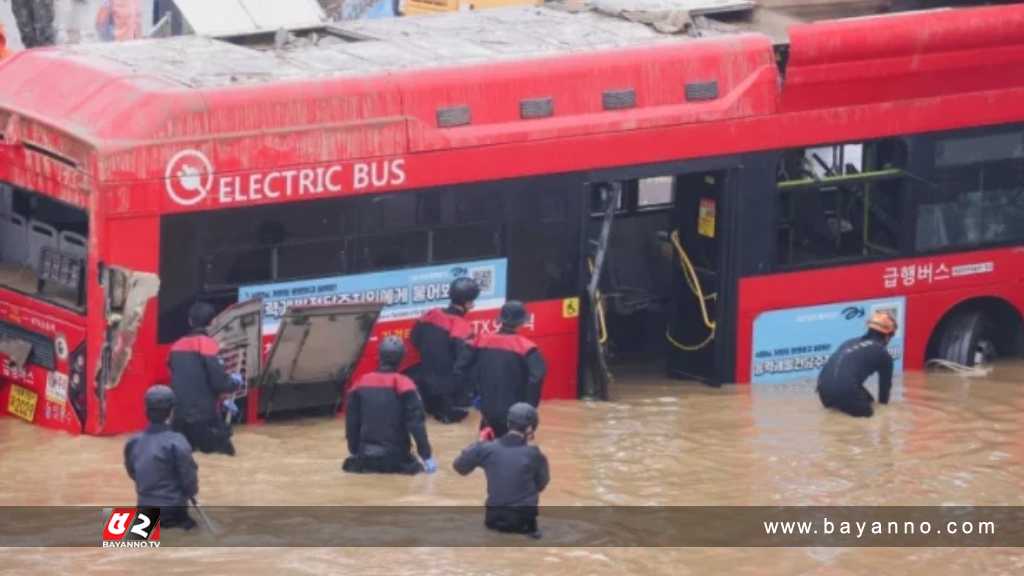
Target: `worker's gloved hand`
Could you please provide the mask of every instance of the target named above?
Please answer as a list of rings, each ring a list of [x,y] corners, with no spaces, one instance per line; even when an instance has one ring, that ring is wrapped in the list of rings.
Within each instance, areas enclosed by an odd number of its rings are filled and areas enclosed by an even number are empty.
[[[483,442],[489,441],[493,441],[495,438],[495,434],[493,428],[489,427],[484,427],[486,428],[481,429],[479,435],[479,440]]]
[[[231,418],[234,419],[238,416],[239,410],[233,398],[227,398],[222,402],[222,406],[226,414],[230,414]]]
[[[423,460],[424,471],[429,474],[434,474],[437,470],[437,464],[435,459],[433,457]]]
[[[241,374],[237,372],[234,372],[229,375],[236,388],[241,388],[244,383],[244,380]]]
[[[481,399],[479,395],[475,395],[472,399],[471,402],[472,406],[476,409],[479,410],[481,405]]]

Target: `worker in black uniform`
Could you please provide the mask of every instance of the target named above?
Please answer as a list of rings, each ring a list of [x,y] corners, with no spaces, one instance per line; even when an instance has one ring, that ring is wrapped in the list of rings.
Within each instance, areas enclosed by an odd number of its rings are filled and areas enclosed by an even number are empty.
[[[417,321],[411,333],[411,341],[419,352],[421,359],[420,364],[409,370],[423,396],[426,411],[443,424],[459,422],[467,416],[470,397],[464,383],[454,377],[453,369],[457,359],[464,354],[472,336],[472,328],[465,316],[472,308],[481,290],[475,280],[467,277],[461,277],[454,280],[449,287],[450,304],[447,308],[430,310]]]
[[[474,340],[472,345],[460,359],[455,368],[456,379],[466,379],[473,390],[479,394],[479,405],[482,418],[480,427],[483,432],[482,437],[500,438],[507,432],[506,416],[510,407],[517,402],[525,402],[535,407],[539,406],[546,367],[543,357],[535,344],[524,336],[517,334],[517,330],[528,320],[528,312],[522,303],[514,300],[505,303],[501,310],[500,318],[501,326],[497,333],[480,335]]]
[[[894,361],[886,346],[897,331],[897,321],[887,312],[875,312],[868,323],[868,330],[865,335],[845,342],[830,357],[819,374],[817,388],[822,404],[827,408],[835,409],[855,417],[869,417],[873,415],[873,397],[862,385],[875,372],[879,377],[879,403],[888,404],[891,389]]]
[[[494,441],[480,441],[464,449],[453,463],[454,470],[464,477],[478,467],[483,467],[487,480],[487,492],[485,522],[487,528],[498,531],[527,534],[539,538],[541,534],[537,526],[539,495],[549,483],[550,475],[547,459],[538,447],[529,445],[539,424],[538,414],[534,407],[526,403],[516,403],[508,410],[507,419],[508,433]]]
[[[413,474],[423,471],[433,473],[437,468],[427,436],[423,406],[413,380],[397,372],[405,352],[403,340],[390,335],[382,341],[379,348],[379,366],[377,371],[364,375],[349,390],[346,406],[346,435],[350,456],[343,462],[343,470],[356,473],[367,472]],[[410,435],[415,439],[417,451],[423,464],[411,454]]]
[[[169,360],[173,388],[177,397],[178,405],[173,422],[174,429],[184,434],[194,449],[207,453],[235,454],[235,449],[231,440],[232,430],[218,413],[219,397],[238,391],[242,383],[241,375],[227,373],[219,356],[219,344],[206,333],[206,328],[215,315],[214,307],[207,302],[196,302],[189,310],[190,333],[173,344]]]
[[[198,492],[197,466],[193,458],[191,447],[184,436],[172,430],[168,423],[175,405],[175,393],[167,386],[157,385],[148,389],[145,395],[145,408],[149,426],[140,434],[134,436],[125,444],[124,459],[127,472],[136,485],[138,507],[160,507],[160,525],[165,528],[181,527],[188,530],[194,527],[195,523],[187,512],[187,504]]]

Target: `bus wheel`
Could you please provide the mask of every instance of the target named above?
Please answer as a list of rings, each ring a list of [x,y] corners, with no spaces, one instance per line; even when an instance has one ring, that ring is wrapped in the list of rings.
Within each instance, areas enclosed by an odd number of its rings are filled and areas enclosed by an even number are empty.
[[[1001,356],[1010,356],[1021,353],[1021,325],[1019,313],[1003,301],[989,305],[972,306],[953,312],[942,321],[928,348],[928,359],[939,358],[967,366],[988,363]],[[1002,326],[996,322],[996,318],[1003,318]]]

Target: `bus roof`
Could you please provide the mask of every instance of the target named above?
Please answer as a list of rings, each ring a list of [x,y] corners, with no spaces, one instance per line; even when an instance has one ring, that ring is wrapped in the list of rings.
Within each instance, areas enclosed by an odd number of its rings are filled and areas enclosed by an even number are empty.
[[[544,8],[514,8],[350,23],[338,28],[312,30],[275,47],[274,33],[226,39],[191,37],[70,46],[24,51],[0,64],[0,142],[16,116],[20,139],[82,168],[97,151],[100,181],[121,181],[160,177],[168,155],[187,144],[220,147],[237,167],[271,166],[275,162],[315,162],[382,156],[769,115],[779,111],[923,97],[995,87],[1020,81],[989,68],[1017,61],[1024,38],[1024,5],[894,15],[791,26],[785,76],[781,84],[771,39],[761,34],[703,31],[713,39],[661,33],[652,26],[590,11],[575,13]],[[991,66],[964,68],[964,62],[984,62]],[[278,157],[244,150],[275,150]]]
[[[158,76],[188,87],[201,88],[291,80],[362,76],[404,70],[455,66],[610,49],[694,40],[686,35],[661,34],[654,27],[592,11],[577,13],[534,7],[515,7],[468,13],[454,13],[421,17],[356,21],[291,35],[290,39],[275,49],[274,33],[223,39],[189,36],[129,43],[98,43],[61,47],[60,52],[103,66],[114,66],[132,73]],[[709,29],[704,35],[718,35],[722,33]]]

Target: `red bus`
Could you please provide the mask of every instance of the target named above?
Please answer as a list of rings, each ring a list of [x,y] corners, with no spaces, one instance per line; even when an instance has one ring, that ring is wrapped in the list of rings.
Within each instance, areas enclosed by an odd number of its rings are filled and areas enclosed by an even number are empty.
[[[49,427],[109,435],[142,426],[141,395],[151,383],[166,381],[169,344],[185,333],[185,309],[199,297],[233,312],[220,328],[266,326],[259,314],[279,316],[273,365],[248,378],[255,389],[280,384],[283,406],[304,396],[304,384],[336,385],[339,377],[368,368],[375,335],[408,331],[412,318],[386,315],[393,305],[443,301],[442,277],[482,269],[494,297],[473,316],[479,330],[493,329],[496,305],[504,298],[524,300],[534,317],[526,332],[537,341],[551,366],[544,397],[567,398],[600,391],[602,365],[648,364],[711,383],[764,382],[811,376],[840,336],[863,329],[863,316],[880,307],[896,311],[904,328],[893,349],[907,370],[920,370],[932,356],[970,364],[980,357],[1020,353],[1024,280],[1024,6],[891,15],[793,26],[784,44],[754,32],[696,39],[662,35],[642,25],[601,16],[536,9],[353,23],[345,27],[299,31],[284,45],[268,34],[217,40],[195,37],[26,51],[0,64],[0,354],[4,355],[0,410]],[[252,418],[270,411],[266,397],[246,408]],[[302,317],[303,302],[338,307]],[[407,273],[407,284],[396,288],[379,279]],[[262,297],[261,304],[237,304],[245,295]]]

